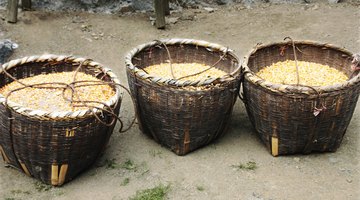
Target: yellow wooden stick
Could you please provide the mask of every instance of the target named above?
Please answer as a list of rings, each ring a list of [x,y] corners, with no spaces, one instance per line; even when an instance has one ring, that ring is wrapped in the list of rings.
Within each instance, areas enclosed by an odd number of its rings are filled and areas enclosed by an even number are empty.
[[[31,175],[27,168],[25,164],[19,161],[20,164],[22,168],[26,175],[31,176]]]
[[[278,138],[274,137],[272,137],[271,142],[272,146],[271,144],[272,150],[271,152],[273,156],[278,156]]]
[[[59,180],[58,176],[59,174],[58,165],[52,165],[51,180],[51,184],[54,185],[58,185]]]
[[[58,185],[62,185],[64,183],[66,175],[68,168],[68,164],[65,164],[61,166],[59,176],[59,180]]]
[[[5,162],[6,163],[10,163],[10,160],[9,159],[5,153],[5,152],[0,144],[0,152]]]

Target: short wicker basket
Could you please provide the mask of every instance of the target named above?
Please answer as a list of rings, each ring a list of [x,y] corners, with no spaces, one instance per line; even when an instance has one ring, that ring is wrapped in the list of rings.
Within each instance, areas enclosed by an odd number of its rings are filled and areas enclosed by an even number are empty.
[[[47,184],[59,186],[69,181],[81,172],[90,166],[103,151],[114,129],[115,123],[111,126],[106,126],[98,121],[95,117],[93,112],[97,113],[103,122],[110,122],[114,117],[97,109],[89,110],[81,110],[73,112],[46,112],[38,110],[33,110],[19,106],[14,102],[8,101],[6,106],[4,96],[0,96],[0,150],[3,158],[6,163],[22,171],[28,175],[36,178]],[[73,71],[82,63],[81,71],[110,82],[119,83],[119,81],[111,71],[98,63],[82,58],[64,56],[47,55],[37,56],[25,57],[21,59],[13,60],[3,65],[0,74],[0,87],[14,81],[4,74],[4,69],[18,79],[36,75],[67,71]],[[105,103],[113,109],[118,114],[121,102],[121,94],[118,86],[114,86],[116,94]]]
[[[197,40],[187,39],[166,39],[168,40],[156,41],[141,45],[131,51],[126,57],[126,61],[128,81],[135,102],[140,128],[143,133],[151,137],[159,143],[169,148],[178,155],[184,155],[211,142],[225,133],[232,112],[233,106],[236,100],[240,82],[240,68],[238,59],[231,51],[224,47],[219,45]],[[171,63],[201,63],[218,68],[230,74],[225,77],[192,82],[173,79],[168,79],[160,77],[155,77],[146,73],[142,69],[148,66],[161,63],[169,62],[169,54],[171,54]],[[184,89],[189,86],[202,87],[203,89],[197,91]]]
[[[345,83],[330,86],[316,87],[310,87],[291,85],[273,84],[262,79],[255,75],[259,70],[276,62],[287,60],[294,60],[294,54],[293,47],[291,42],[276,43],[265,45],[259,45],[253,50],[249,54],[245,59],[243,66],[244,71],[244,83],[243,81],[244,100],[249,118],[264,143],[271,152],[273,156],[300,153],[307,154],[311,152],[315,152],[336,151],[341,142],[352,117],[359,96],[360,88],[360,77],[359,72],[353,72],[351,69],[352,53],[344,49],[332,45],[319,43],[308,41],[295,41],[297,59],[303,61],[314,62],[328,65],[341,71],[352,78]],[[316,115],[316,108],[320,114]]]

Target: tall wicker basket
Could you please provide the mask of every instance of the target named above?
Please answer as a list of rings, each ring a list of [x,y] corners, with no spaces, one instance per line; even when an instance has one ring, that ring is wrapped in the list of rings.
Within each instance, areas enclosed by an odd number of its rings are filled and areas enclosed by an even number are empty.
[[[8,101],[5,107],[5,97],[0,95],[0,149],[2,157],[6,163],[22,171],[28,175],[36,178],[48,184],[59,186],[69,181],[92,164],[104,149],[113,131],[115,124],[111,126],[106,126],[98,121],[90,110],[83,110],[72,112],[45,112],[38,110],[33,110],[19,106],[14,102]],[[81,58],[63,56],[48,55],[38,56],[25,57],[21,59],[13,60],[3,65],[0,74],[0,87],[14,81],[4,74],[4,69],[18,79],[36,75],[67,71],[73,71],[82,63],[81,71],[110,82],[119,83],[119,81],[111,71],[98,63]],[[118,114],[121,102],[121,96],[119,87],[114,87],[116,94],[112,97],[106,103]],[[92,110],[105,122],[110,122],[114,117],[97,109]]]
[[[140,128],[143,133],[151,137],[159,143],[169,148],[178,155],[183,155],[207,144],[224,134],[226,130],[238,92],[240,81],[240,71],[239,62],[235,55],[225,47],[203,41],[188,39],[166,39],[168,40],[156,41],[141,45],[132,50],[126,57],[127,75],[130,88],[135,102]],[[141,69],[148,66],[161,63],[169,62],[169,53],[171,58],[171,63],[203,63],[220,69],[230,74],[225,77],[192,82],[151,76]],[[184,88],[189,86],[202,87],[200,90],[188,90]]]
[[[275,84],[270,83],[260,78],[255,75],[259,70],[276,62],[287,60],[294,60],[294,56],[292,44],[287,42],[279,43],[274,43],[267,45],[260,45],[250,52],[246,58],[243,65],[245,72],[243,87],[244,93],[244,100],[249,118],[264,143],[271,152],[273,156],[300,153],[307,154],[311,152],[315,152],[336,151],[341,142],[352,117],[359,96],[360,88],[360,77],[359,72],[353,72],[351,69],[352,53],[344,49],[332,45],[306,41],[295,41],[297,59],[303,61],[314,62],[328,65],[341,71],[352,78],[345,83],[329,86],[311,88],[302,86]],[[316,117],[315,113],[321,111]]]

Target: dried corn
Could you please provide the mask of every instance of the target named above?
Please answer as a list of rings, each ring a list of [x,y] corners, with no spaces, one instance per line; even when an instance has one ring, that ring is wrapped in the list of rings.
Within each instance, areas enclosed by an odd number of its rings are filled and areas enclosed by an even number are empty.
[[[172,63],[171,68],[172,66],[174,77],[172,77],[171,69],[169,63],[161,63],[161,64],[149,66],[144,69],[146,72],[152,75],[161,77],[166,78],[172,78],[179,79],[179,78],[198,73],[209,68],[211,66],[204,65],[206,64],[194,63]],[[185,80],[194,81],[201,80],[209,78],[216,78],[221,77],[226,75],[226,72],[223,71],[216,68],[212,68],[204,72],[194,76],[190,76],[183,79],[181,80]]]
[[[63,88],[55,89],[41,89],[28,87],[14,92],[9,96],[8,100],[15,102],[28,108],[52,112],[57,111],[74,111],[86,109],[86,107],[75,107],[72,105],[81,105],[80,103],[72,104],[64,99],[62,94]],[[104,102],[114,95],[115,91],[108,85],[91,85],[93,86],[76,87],[76,95],[74,95],[73,100],[92,101]],[[58,82],[69,84],[73,81],[74,72],[62,72],[60,73],[56,73],[39,75],[22,79],[20,81],[28,85],[43,83]],[[15,81],[6,85],[0,89],[0,94],[6,96],[12,90],[23,87],[24,86]],[[76,76],[76,81],[100,81],[100,80],[90,75],[80,72],[78,72]],[[70,99],[71,95],[70,89],[65,90],[65,97]],[[47,87],[51,86],[56,87],[65,87],[62,85],[52,84],[50,85],[43,85]],[[97,103],[88,103],[88,105],[95,106],[101,106]],[[93,83],[79,83],[76,85],[91,84],[95,84]]]
[[[329,67],[329,66],[311,62],[299,61],[297,62],[299,73],[299,84],[303,85],[312,86],[323,86],[332,85],[345,82],[348,78],[344,73],[334,68]],[[273,83],[286,84],[297,84],[297,75],[295,61],[289,60],[284,61],[275,63],[260,70],[257,74],[260,77],[268,81]]]

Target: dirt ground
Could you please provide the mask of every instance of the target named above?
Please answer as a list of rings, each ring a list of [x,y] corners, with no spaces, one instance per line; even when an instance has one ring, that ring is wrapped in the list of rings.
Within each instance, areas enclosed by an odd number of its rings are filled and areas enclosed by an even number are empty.
[[[272,157],[257,137],[248,119],[242,103],[239,99],[236,103],[232,118],[231,127],[227,134],[216,142],[183,157],[178,156],[157,144],[142,134],[136,125],[128,132],[121,134],[114,132],[105,153],[95,165],[61,188],[46,187],[34,179],[28,177],[16,170],[7,167],[0,161],[0,199],[128,199],[138,191],[162,184],[171,186],[167,196],[170,199],[243,199],[247,200],[316,199],[360,199],[360,151],[359,147],[360,117],[360,107],[359,102],[342,144],[336,153],[330,153]],[[81,13],[51,13],[32,11],[19,13],[19,22],[15,24],[8,24],[4,21],[0,21],[0,39],[9,38],[18,43],[19,47],[11,58],[47,53],[73,55],[91,58],[113,69],[123,82],[127,84],[125,72],[124,55],[135,46],[155,39],[179,37],[201,39],[222,44],[235,50],[240,59],[258,42],[265,43],[282,40],[286,35],[298,40],[311,40],[332,43],[355,52],[360,52],[360,5],[353,3],[328,4],[322,1],[315,4],[275,5],[262,4],[251,9],[246,9],[240,5],[234,5],[230,7],[218,7],[212,14],[202,9],[185,10],[181,13],[173,13],[171,17],[180,17],[175,24],[170,24],[166,30],[157,30],[150,23],[148,14],[138,14],[122,16]],[[133,110],[128,96],[124,97],[121,113],[125,121],[133,116]],[[236,169],[231,166],[255,161],[257,168],[253,170]],[[131,167],[124,168],[125,161],[131,161]],[[5,16],[5,11],[0,11],[1,16]]]

